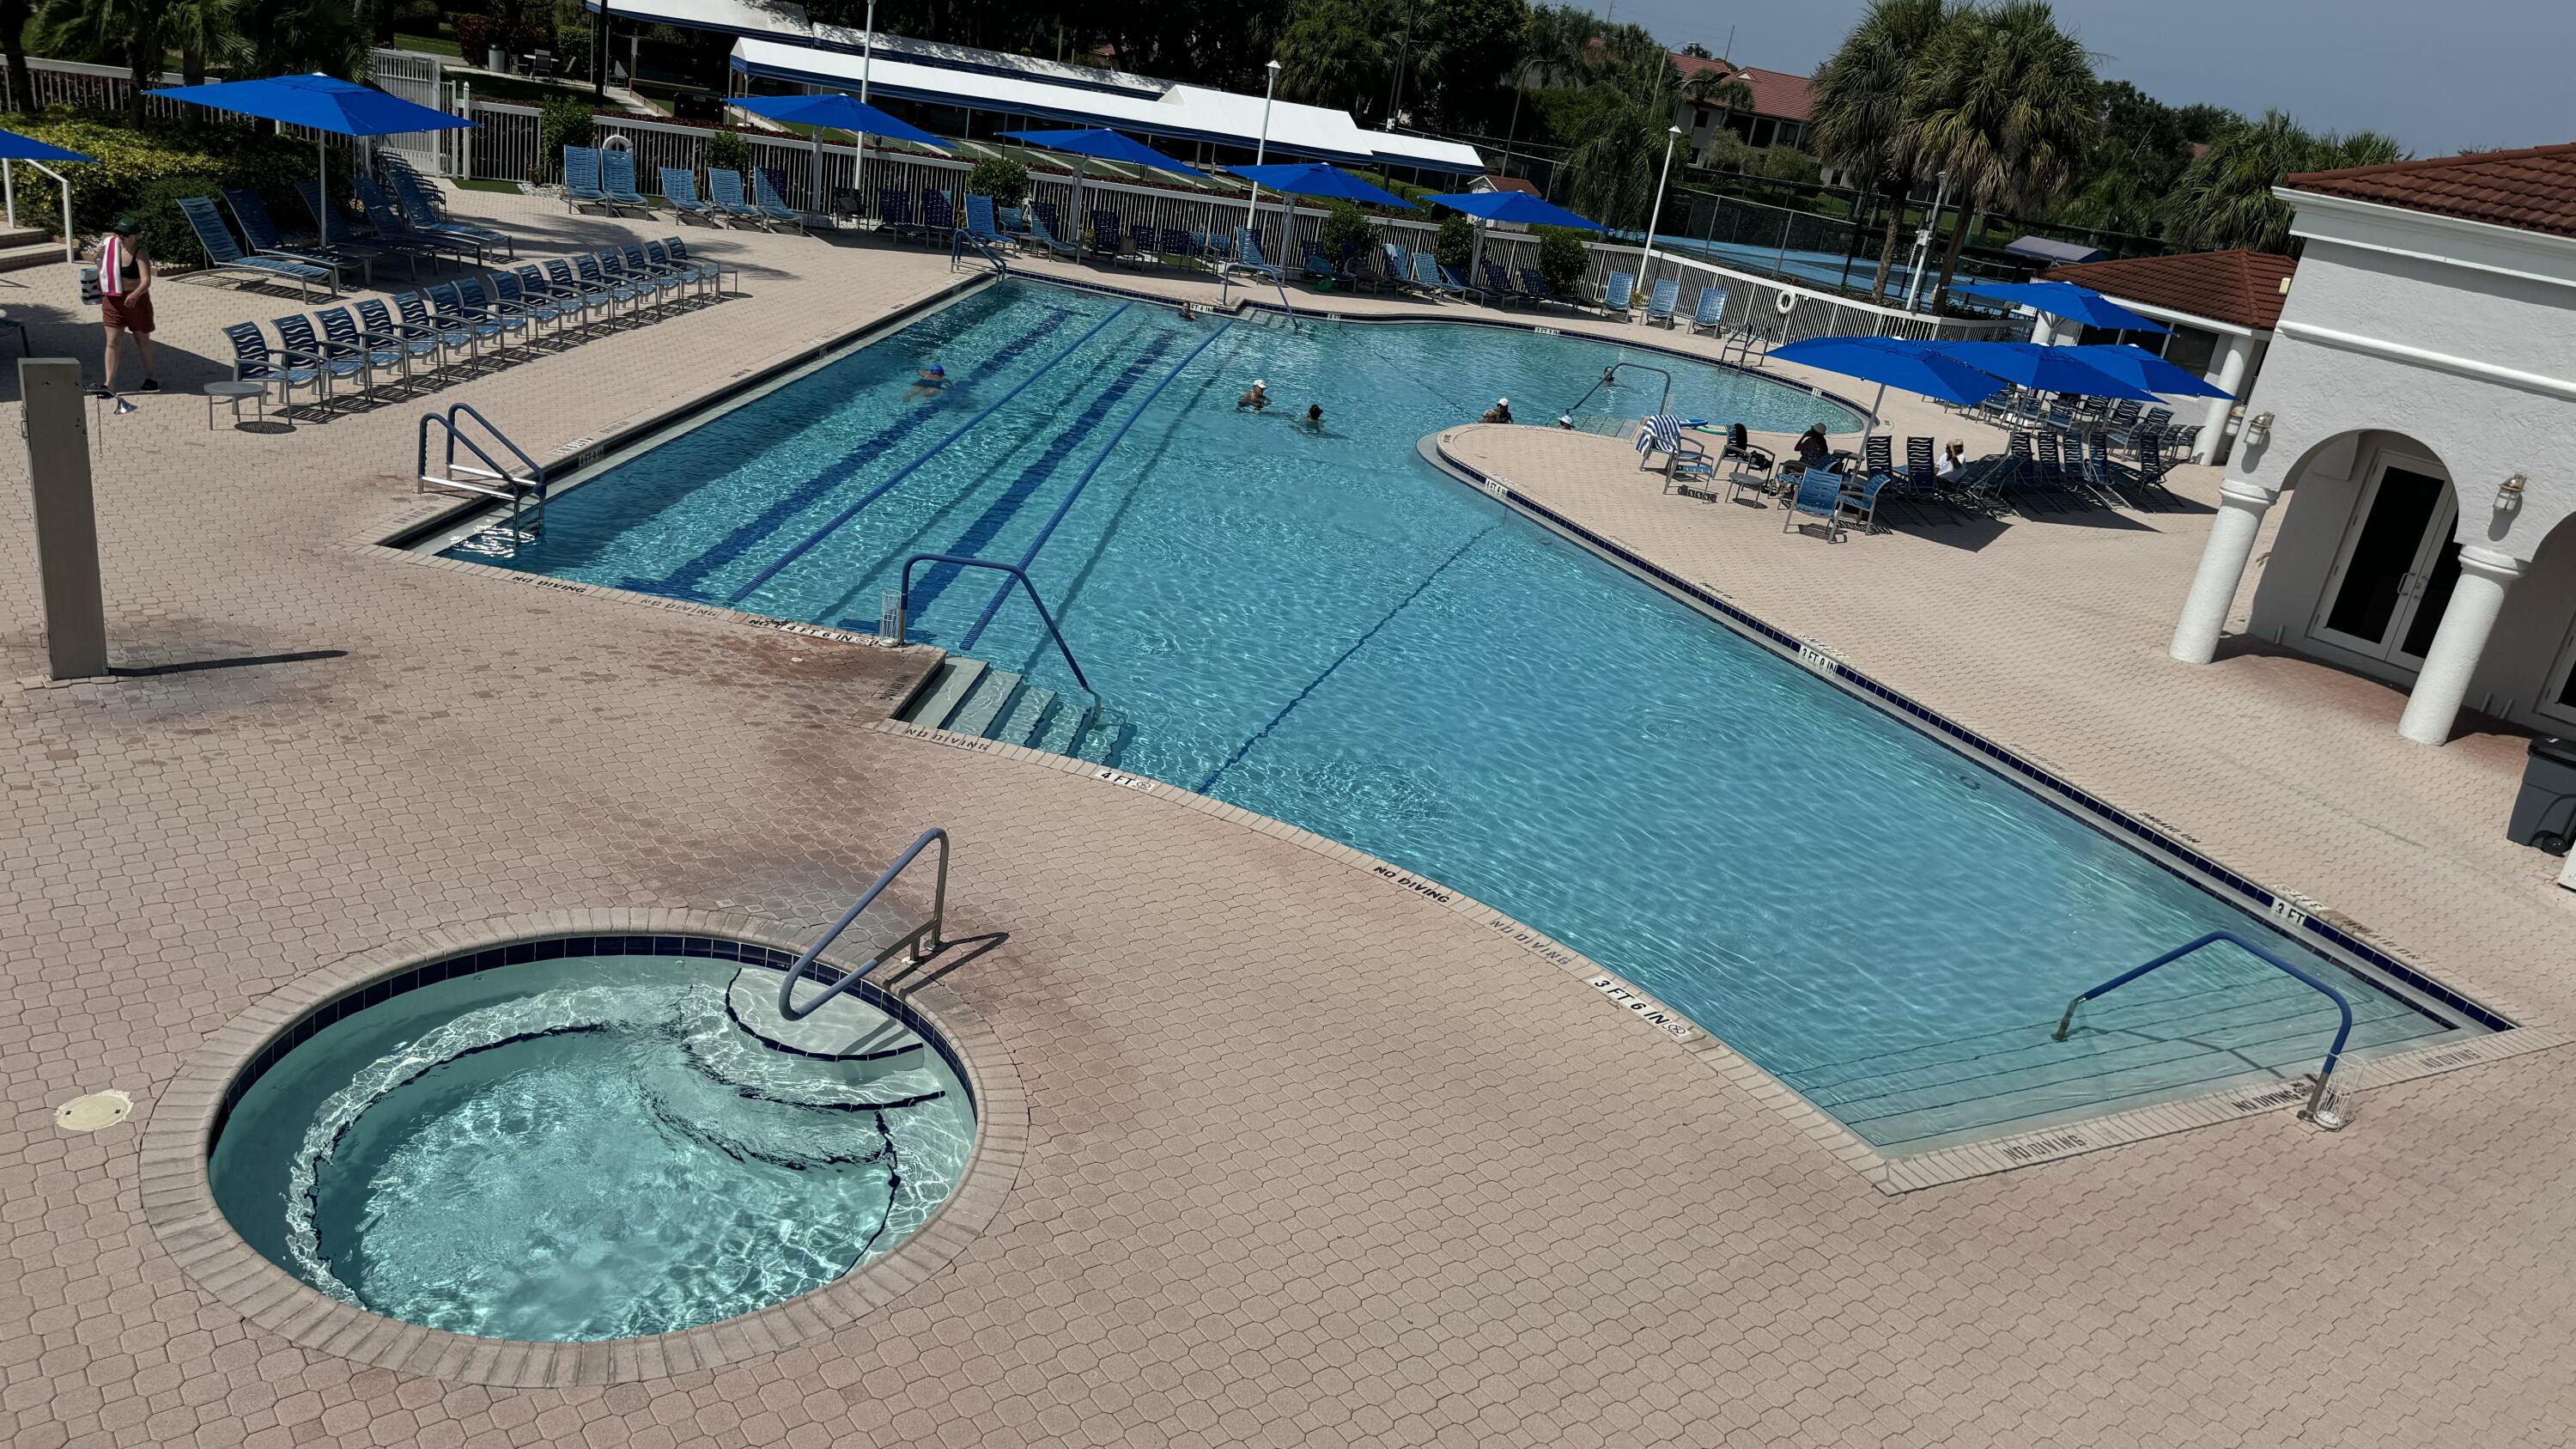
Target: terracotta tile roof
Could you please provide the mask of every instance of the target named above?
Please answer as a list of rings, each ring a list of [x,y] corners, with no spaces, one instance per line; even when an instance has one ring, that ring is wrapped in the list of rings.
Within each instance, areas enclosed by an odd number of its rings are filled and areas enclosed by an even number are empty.
[[[1485,190],[1519,192],[1536,196],[1543,195],[1536,186],[1524,178],[1487,174],[1479,177],[1479,183]]]
[[[2288,189],[2405,208],[2523,230],[2576,238],[2576,142],[2525,149],[2400,162],[2376,166],[2290,175],[2282,184]]]
[[[1734,69],[1753,93],[1752,115],[1804,121],[1809,113],[1809,77],[1751,67]],[[1676,52],[1671,57],[1685,79],[1704,71],[1729,72],[1729,63],[1717,59],[1689,56]]]
[[[2118,300],[2131,301],[2258,330],[2270,330],[2277,323],[2285,300],[2282,283],[2292,275],[2297,263],[2290,257],[2246,250],[2231,250],[2133,259],[2119,259],[2054,267],[2039,273],[2040,279],[2075,283]]]

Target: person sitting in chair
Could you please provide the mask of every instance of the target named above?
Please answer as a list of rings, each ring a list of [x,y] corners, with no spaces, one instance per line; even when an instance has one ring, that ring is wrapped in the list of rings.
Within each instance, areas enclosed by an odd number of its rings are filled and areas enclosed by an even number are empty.
[[[1825,429],[1820,423],[1812,426],[1797,439],[1794,449],[1803,467],[1811,468],[1818,467],[1831,460],[1832,452]]]
[[[1964,477],[1966,466],[1963,442],[1954,440],[1947,444],[1936,467],[1936,478],[1943,483],[1957,483]]]

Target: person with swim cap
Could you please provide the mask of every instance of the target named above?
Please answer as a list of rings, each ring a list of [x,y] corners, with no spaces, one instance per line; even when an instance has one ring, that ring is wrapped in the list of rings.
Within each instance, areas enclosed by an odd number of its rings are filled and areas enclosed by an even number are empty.
[[[934,398],[948,386],[948,380],[943,364],[934,361],[918,371],[916,380],[906,394],[906,400]]]
[[[1488,424],[1510,424],[1512,420],[1507,398],[1498,398],[1497,402],[1482,414],[1480,422]]]
[[[1264,380],[1255,378],[1249,391],[1240,396],[1237,403],[1238,411],[1247,408],[1259,412],[1265,410],[1269,401]]]

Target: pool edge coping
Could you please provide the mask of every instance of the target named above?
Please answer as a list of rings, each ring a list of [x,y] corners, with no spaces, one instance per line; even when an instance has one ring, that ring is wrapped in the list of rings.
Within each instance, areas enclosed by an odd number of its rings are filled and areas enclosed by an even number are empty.
[[[473,1337],[394,1320],[325,1295],[269,1260],[235,1230],[214,1198],[208,1167],[214,1129],[231,1084],[281,1032],[328,1004],[431,963],[518,942],[595,935],[704,936],[733,940],[793,954],[805,948],[777,923],[734,912],[675,907],[608,907],[525,914],[435,928],[406,941],[352,953],[261,996],[197,1044],[146,1108],[138,1148],[140,1206],[147,1227],[190,1283],[258,1326],[304,1348],[402,1373],[503,1387],[565,1387],[659,1378],[766,1356],[851,1326],[946,1268],[991,1225],[1027,1162],[1031,1111],[1015,1055],[983,1013],[935,978],[889,993],[932,1027],[963,1074],[976,1107],[976,1142],[953,1190],[920,1227],[881,1256],[808,1293],[732,1318],[658,1335],[583,1342],[537,1342]],[[834,949],[817,959],[844,970],[860,969],[867,955]]]

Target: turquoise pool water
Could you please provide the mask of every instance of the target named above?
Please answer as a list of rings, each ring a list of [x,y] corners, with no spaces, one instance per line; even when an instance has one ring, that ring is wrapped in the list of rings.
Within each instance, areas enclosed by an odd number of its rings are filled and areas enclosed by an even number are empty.
[[[467,539],[455,556],[847,628],[870,629],[908,554],[950,552],[1029,564],[1116,725],[1112,762],[1311,829],[1493,903],[1650,989],[1888,1151],[1904,1151],[2315,1066],[2333,1029],[2332,1006],[2232,948],[2215,948],[2092,1007],[2069,1043],[2047,1035],[2074,992],[2213,928],[2263,928],[2145,857],[1428,468],[1415,443],[1507,396],[1522,419],[1554,416],[1622,353],[1589,340],[1452,326],[1216,326],[1061,289],[1015,284],[989,291],[620,465],[555,500],[542,540]],[[913,589],[913,634],[954,648],[991,611],[973,655],[1079,697],[1024,599],[1000,596],[1000,576],[924,565]],[[1839,405],[1737,373],[1654,357],[1676,373],[1675,412],[1777,430],[1850,425]],[[2360,1050],[2482,1029],[2431,1015],[2318,957],[2355,1000]],[[917,368],[936,358],[959,380],[942,394],[906,397]],[[1257,376],[1282,406],[1267,416],[1236,411],[1233,399]],[[1640,375],[1613,396],[1630,413],[1652,408],[1661,383]],[[1027,387],[935,457],[930,448],[1026,380]],[[1312,400],[1327,409],[1320,435],[1291,421]]]
[[[775,1052],[729,1019],[724,993],[739,964],[691,956],[611,955],[516,964],[419,987],[345,1015],[284,1055],[245,1092],[218,1137],[208,1168],[218,1203],[250,1245],[321,1292],[389,1317],[478,1337],[572,1342],[660,1333],[730,1318],[818,1288],[902,1242],[947,1198],[970,1154],[975,1122],[967,1093],[944,1058],[925,1048],[866,1064]]]

